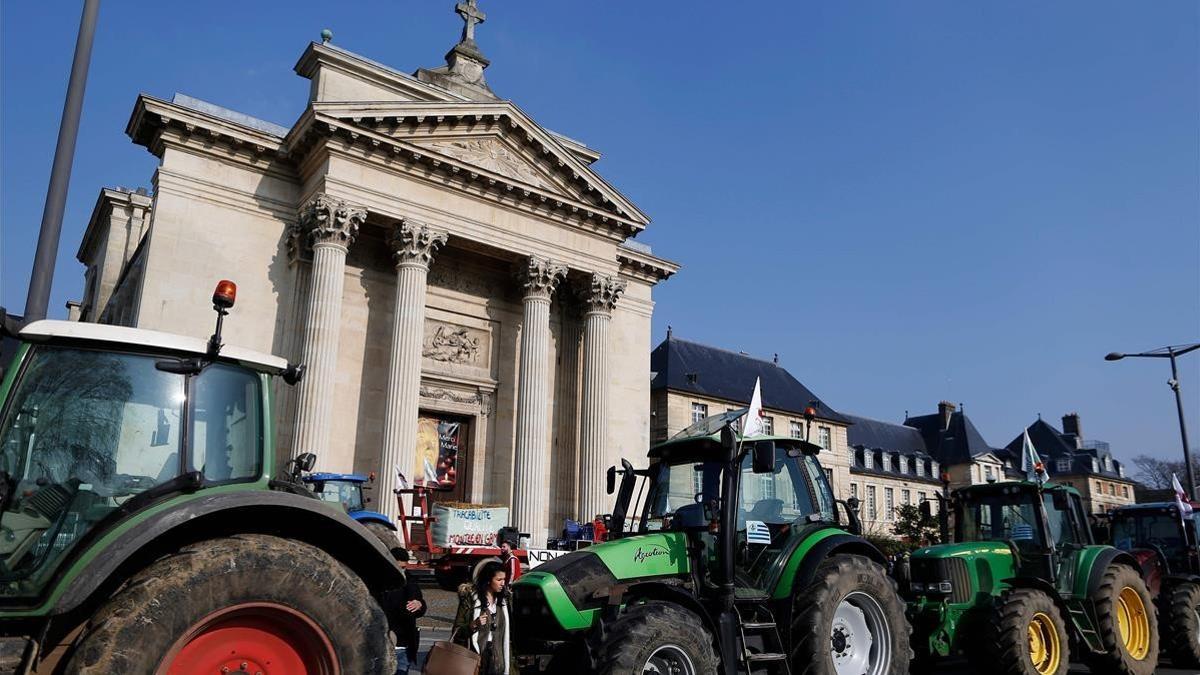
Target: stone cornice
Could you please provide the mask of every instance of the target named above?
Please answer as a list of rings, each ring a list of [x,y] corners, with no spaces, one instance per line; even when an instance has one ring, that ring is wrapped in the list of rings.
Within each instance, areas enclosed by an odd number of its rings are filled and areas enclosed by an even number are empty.
[[[647,253],[622,246],[618,247],[616,256],[619,264],[621,273],[652,283],[657,283],[668,279],[680,269],[680,264]]]
[[[370,154],[379,153],[385,162],[399,160],[425,174],[432,172],[448,179],[479,186],[500,199],[551,210],[559,215],[589,223],[591,229],[612,231],[623,239],[645,228],[650,219],[566,147],[559,138],[540,128],[510,102],[480,103],[372,102],[364,103],[313,103],[289,133],[286,143],[292,159],[299,165],[321,138],[335,137]],[[430,139],[433,131],[453,132],[458,138],[510,138],[526,147],[539,166],[582,197],[577,198],[523,180],[483,169],[413,141]]]
[[[366,81],[394,92],[401,97],[429,101],[467,101],[467,98],[438,86],[423,82],[412,76],[332,45],[313,42],[309,45],[294,67],[295,72],[300,76],[311,79],[315,76],[319,66],[324,66]]]
[[[76,259],[81,262],[85,262],[86,254],[95,243],[102,232],[106,231],[108,223],[103,222],[114,206],[134,207],[148,210],[152,203],[152,198],[148,195],[122,189],[102,188],[100,192],[76,254]]]
[[[233,151],[247,154],[250,158],[274,160],[287,158],[283,138],[262,131],[144,94],[139,94],[125,132],[136,143],[145,147],[161,158],[164,147],[162,137],[165,130],[177,130],[184,138],[199,137],[207,144],[219,145]]]

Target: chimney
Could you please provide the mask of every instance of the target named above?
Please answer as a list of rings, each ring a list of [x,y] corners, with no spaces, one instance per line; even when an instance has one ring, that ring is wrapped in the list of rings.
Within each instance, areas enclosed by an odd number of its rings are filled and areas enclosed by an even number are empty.
[[[938,412],[941,423],[941,430],[944,431],[949,429],[951,418],[957,407],[952,403],[948,401],[941,401],[938,405]]]
[[[1076,411],[1063,415],[1062,420],[1063,431],[1064,435],[1074,436],[1076,448],[1081,448],[1083,439],[1081,429],[1079,415]]]

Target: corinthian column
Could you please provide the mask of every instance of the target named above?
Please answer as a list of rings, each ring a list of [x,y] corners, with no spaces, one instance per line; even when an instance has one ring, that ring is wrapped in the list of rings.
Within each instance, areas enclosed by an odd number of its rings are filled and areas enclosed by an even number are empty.
[[[549,365],[549,313],[551,296],[568,268],[540,257],[530,256],[518,276],[524,290],[518,392],[516,449],[513,494],[513,522],[522,531],[530,533],[533,547],[544,547],[547,539],[549,496],[547,469],[549,426],[548,421]]]
[[[301,213],[301,226],[312,251],[311,279],[303,343],[303,357],[307,370],[299,386],[292,450],[293,457],[305,452],[317,453],[319,467],[324,466],[329,448],[344,278],[345,260],[348,250],[366,216],[366,211],[324,194],[318,194],[303,207]]]
[[[607,439],[609,370],[608,365],[608,335],[612,312],[619,297],[625,289],[626,283],[615,278],[594,273],[585,295],[587,307],[585,318],[583,380],[580,433],[579,516],[586,519],[607,512],[608,499],[604,489],[605,457],[605,444]]]
[[[393,227],[389,240],[396,266],[396,291],[393,312],[393,328],[389,364],[379,486],[380,509],[395,523],[398,515],[397,501],[391,496],[397,483],[397,468],[411,480],[415,479],[414,471],[425,308],[428,271],[434,254],[447,240],[447,235],[410,220],[406,220]]]

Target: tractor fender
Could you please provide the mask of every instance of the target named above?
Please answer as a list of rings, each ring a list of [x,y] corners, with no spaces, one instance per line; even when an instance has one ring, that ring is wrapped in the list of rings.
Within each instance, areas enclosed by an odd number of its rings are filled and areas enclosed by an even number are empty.
[[[106,597],[128,578],[154,560],[196,541],[245,533],[270,534],[304,542],[328,553],[360,577],[373,594],[402,585],[403,576],[389,552],[377,538],[347,515],[317,500],[290,493],[272,490],[246,490],[197,496],[159,511],[122,533],[73,578],[54,604],[53,614],[66,613],[83,605],[95,597]],[[81,558],[89,551],[78,551]]]
[[[624,591],[624,601],[627,605],[638,600],[650,600],[667,602],[678,605],[696,614],[715,638],[717,634],[717,621],[702,604],[698,601],[694,595],[680,585],[665,583],[658,581],[647,581],[627,585]]]
[[[1129,566],[1141,576],[1142,569],[1137,560],[1127,552],[1113,548],[1105,548],[1096,555],[1090,562],[1091,567],[1087,572],[1087,584],[1084,596],[1091,599],[1102,585],[1105,572],[1108,567],[1113,564],[1123,564]],[[1076,586],[1078,590],[1078,581]]]
[[[825,538],[815,544],[804,554],[804,558],[797,571],[792,586],[792,592],[805,588],[812,583],[819,567],[829,557],[839,554],[847,554],[860,555],[886,566],[886,559],[876,547],[866,540],[852,534],[836,534]]]
[[[361,523],[372,522],[383,524],[393,531],[397,531],[397,527],[383,514],[378,512],[367,510],[355,511],[349,514],[352,519]]]

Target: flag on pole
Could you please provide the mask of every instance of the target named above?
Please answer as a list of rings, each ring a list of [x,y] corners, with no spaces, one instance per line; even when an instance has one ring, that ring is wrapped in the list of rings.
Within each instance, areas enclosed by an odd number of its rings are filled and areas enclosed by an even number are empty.
[[[1190,501],[1187,494],[1184,490],[1179,481],[1177,476],[1173,472],[1172,477],[1172,486],[1175,493],[1175,498],[1181,517],[1188,515],[1193,511]]]
[[[765,435],[765,430],[763,420],[760,385],[760,379],[756,378],[755,384],[750,404],[742,425],[742,438]]]
[[[1025,473],[1028,480],[1032,482],[1044,482],[1048,476],[1047,475],[1042,461],[1031,440],[1028,435],[1028,431],[1026,429],[1023,435],[1022,460],[1022,469]]]

